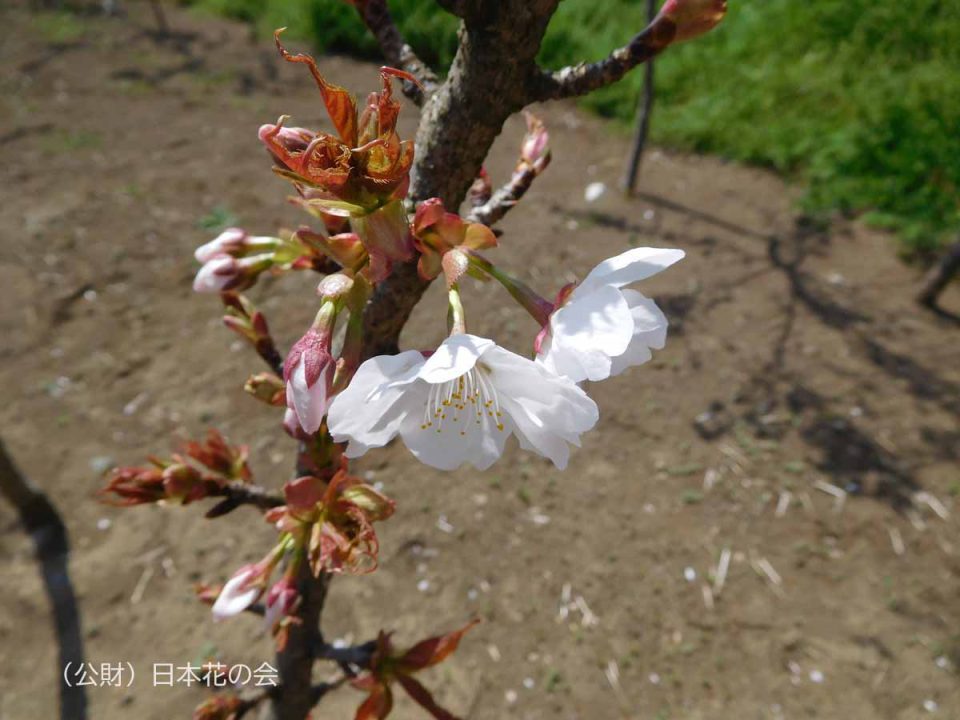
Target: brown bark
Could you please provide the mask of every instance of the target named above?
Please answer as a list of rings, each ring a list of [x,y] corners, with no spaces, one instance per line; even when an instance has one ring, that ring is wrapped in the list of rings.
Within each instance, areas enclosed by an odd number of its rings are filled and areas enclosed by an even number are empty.
[[[304,720],[319,698],[312,683],[315,656],[314,651],[321,643],[320,618],[329,587],[330,575],[322,572],[318,578],[313,576],[308,562],[302,562],[299,583],[301,604],[297,614],[299,623],[291,627],[284,650],[276,655],[280,681],[272,702],[266,705],[262,715],[265,720]]]
[[[532,84],[530,101],[542,101],[582,96],[619,81],[631,70],[663,51],[675,40],[676,26],[670,20],[661,20],[648,26],[634,37],[629,44],[613,51],[608,57],[594,63],[583,63],[552,72],[541,71]]]
[[[548,23],[559,0],[474,0],[463,3],[464,18],[460,30],[460,45],[446,81],[425,104],[416,140],[417,154],[411,177],[410,199],[416,203],[435,196],[441,198],[449,209],[459,207],[507,118],[530,102],[531,81],[540,74],[535,59]],[[396,267],[392,276],[379,286],[365,314],[365,357],[396,351],[400,332],[428,284],[418,277],[415,262]]]
[[[394,67],[408,72],[420,81],[422,88],[408,82],[404,82],[404,93],[418,105],[423,105],[424,99],[438,87],[438,79],[434,72],[421,60],[404,40],[390,15],[386,0],[361,0],[356,4],[364,22],[375,37],[387,61]]]

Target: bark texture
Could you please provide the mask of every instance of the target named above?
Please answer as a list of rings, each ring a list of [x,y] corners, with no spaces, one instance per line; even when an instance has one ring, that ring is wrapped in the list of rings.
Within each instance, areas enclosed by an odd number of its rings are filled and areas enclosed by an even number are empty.
[[[459,48],[446,81],[425,103],[416,139],[417,155],[411,176],[410,199],[416,203],[435,196],[441,198],[449,209],[459,208],[507,118],[531,101],[531,85],[541,74],[535,60],[548,23],[560,0],[469,0],[459,5],[463,15],[459,36]],[[379,286],[365,314],[365,357],[396,351],[400,332],[427,286],[418,276],[415,262],[396,267],[392,276]]]
[[[328,590],[330,577],[326,572],[317,577],[313,576],[308,562],[303,562],[301,566],[299,589],[302,598],[298,616],[300,623],[291,627],[285,648],[277,656],[280,685],[271,702],[264,707],[263,720],[304,720],[318,700],[312,681],[316,648],[322,644],[320,618]]]

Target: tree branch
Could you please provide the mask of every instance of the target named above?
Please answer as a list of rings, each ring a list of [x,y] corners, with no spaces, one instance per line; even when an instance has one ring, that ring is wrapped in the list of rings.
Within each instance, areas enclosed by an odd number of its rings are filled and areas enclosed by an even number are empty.
[[[613,51],[608,57],[593,63],[581,63],[575,66],[569,66],[553,72],[540,70],[532,77],[529,101],[543,101],[582,96],[619,81],[629,71],[660,53],[674,41],[677,31],[676,25],[671,22],[657,22],[649,25],[632,39],[629,44]]]
[[[473,208],[466,217],[469,221],[491,226],[501,219],[506,213],[516,205],[528,190],[539,173],[533,166],[526,165],[514,172],[509,182],[497,189],[487,201]]]
[[[298,584],[301,600],[297,615],[299,622],[291,626],[285,647],[276,655],[281,682],[272,700],[268,713],[269,720],[299,720],[308,717],[310,710],[319,700],[323,693],[318,693],[312,682],[314,651],[320,637],[320,619],[329,586],[330,575],[325,572],[314,578],[308,562],[302,562]]]
[[[410,82],[403,82],[403,91],[417,106],[422,106],[426,98],[436,90],[439,85],[439,81],[435,73],[422,61],[405,41],[390,14],[386,0],[357,0],[355,4],[360,15],[366,25],[375,37],[388,63],[397,68],[406,71],[418,79],[423,86],[423,89]]]
[[[285,504],[285,500],[282,496],[272,493],[261,486],[235,481],[223,487],[221,492],[213,496],[226,498],[214,506],[205,514],[208,519],[220,517],[243,505],[251,505],[263,510],[268,510]]]

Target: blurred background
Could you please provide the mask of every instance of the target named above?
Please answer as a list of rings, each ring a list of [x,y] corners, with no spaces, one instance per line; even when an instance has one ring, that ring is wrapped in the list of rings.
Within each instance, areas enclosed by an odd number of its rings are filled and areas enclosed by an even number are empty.
[[[717,31],[658,58],[652,128],[635,195],[619,193],[643,73],[582,101],[534,107],[550,131],[554,162],[505,221],[496,259],[546,295],[631,245],[682,247],[688,258],[644,286],[672,321],[668,346],[644,367],[588,389],[601,407],[601,421],[563,474],[515,448],[489,472],[442,473],[417,465],[401,446],[365,456],[356,469],[398,502],[398,515],[381,526],[381,568],[371,577],[336,579],[323,624],[327,636],[356,642],[395,628],[399,646],[481,616],[455,658],[422,679],[463,718],[960,718],[957,498],[960,494],[960,290],[948,283],[934,312],[915,302],[926,272],[950,251],[960,226],[960,3],[932,0],[735,3]],[[302,222],[255,135],[258,126],[287,113],[298,126],[330,128],[309,75],[277,59],[269,32],[283,25],[296,49],[316,52],[325,76],[361,95],[377,87],[377,50],[349,6],[334,0],[202,0],[186,3],[13,1],[0,8],[6,32],[0,42],[0,384],[0,434],[14,460],[59,509],[72,543],[70,562],[87,662],[132,664],[137,674],[129,687],[89,687],[91,717],[185,718],[206,695],[196,687],[153,687],[152,663],[186,664],[208,658],[258,665],[273,653],[255,618],[214,625],[191,589],[195,582],[220,582],[265,550],[274,532],[252,510],[207,522],[200,507],[113,509],[97,502],[104,473],[219,427],[234,443],[249,443],[256,478],[276,488],[288,477],[293,451],[276,415],[240,389],[259,362],[221,325],[218,301],[192,294],[193,249],[232,224],[262,235]],[[56,716],[57,643],[32,544],[9,503],[0,505],[0,719]],[[564,0],[549,29],[541,61],[551,67],[602,57],[645,25],[645,2]],[[283,348],[298,338],[315,313],[314,278],[302,273],[267,279],[251,291]],[[431,0],[393,0],[390,9],[418,54],[442,70],[456,48],[456,23]],[[537,328],[494,287],[470,286],[465,296],[472,329],[526,353]],[[444,333],[442,292],[431,290],[402,338],[405,348],[434,344]],[[496,185],[509,178],[525,125],[513,117],[495,146],[487,167]],[[363,695],[344,688],[320,710],[323,717],[350,717]],[[405,104],[399,132],[414,137],[418,110]],[[400,700],[394,717],[421,717]]]

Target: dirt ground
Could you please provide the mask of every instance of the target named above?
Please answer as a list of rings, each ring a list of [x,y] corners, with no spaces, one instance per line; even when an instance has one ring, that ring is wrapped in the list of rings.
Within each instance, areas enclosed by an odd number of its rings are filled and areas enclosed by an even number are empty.
[[[913,305],[919,271],[898,261],[892,238],[840,221],[827,234],[798,220],[788,188],[772,174],[708,158],[653,151],[645,162],[639,197],[627,201],[614,191],[587,205],[582,191],[593,180],[615,187],[627,144],[621,132],[565,104],[541,108],[552,137],[554,164],[506,221],[497,260],[546,293],[633,244],[682,247],[689,257],[647,285],[673,323],[667,346],[650,364],[588,389],[601,407],[601,422],[563,473],[513,447],[492,471],[444,473],[418,465],[401,445],[367,455],[356,467],[398,502],[398,515],[381,526],[382,566],[370,577],[336,579],[324,621],[326,635],[364,641],[382,627],[395,630],[400,644],[482,617],[453,660],[421,676],[447,706],[466,718],[582,719],[960,718],[960,536],[957,532],[960,446],[960,328]],[[89,661],[132,663],[137,674],[131,688],[91,688],[93,718],[185,718],[205,694],[196,688],[152,686],[152,663],[186,664],[213,653],[230,662],[261,663],[273,654],[253,617],[215,625],[190,590],[195,581],[221,582],[240,564],[260,557],[274,533],[252,510],[204,522],[201,507],[114,509],[95,502],[104,467],[132,463],[216,425],[234,441],[249,443],[258,480],[278,487],[288,476],[292,449],[275,413],[244,395],[240,385],[259,363],[221,324],[218,301],[191,293],[192,251],[225,219],[264,234],[302,219],[283,202],[289,187],[271,174],[255,129],[285,113],[308,128],[324,124],[322,107],[306,72],[281,63],[242,26],[174,12],[171,23],[188,37],[157,43],[145,8],[132,2],[129,18],[37,18],[21,2],[3,6],[0,178],[0,431],[22,467],[55,498],[69,527]],[[8,505],[0,505],[0,719],[54,718],[58,667],[47,607],[29,544]],[[536,328],[495,286],[470,286],[465,296],[472,330],[526,351]],[[298,337],[315,312],[314,277],[300,275],[262,284],[255,292],[284,347]],[[420,305],[403,341],[408,348],[436,343],[445,328],[442,297],[433,291]],[[377,83],[374,66],[328,57],[321,64],[329,79],[365,93]],[[509,122],[488,166],[495,179],[506,178],[523,130],[519,117]],[[315,716],[347,719],[362,696],[344,688]],[[725,583],[709,608],[704,592],[725,549],[732,557]],[[565,588],[588,609],[559,613]],[[412,137],[416,111],[406,109],[401,134]],[[422,716],[403,698],[395,717]],[[951,289],[944,305],[960,310],[960,291]],[[831,486],[848,491],[844,501],[822,490]]]

